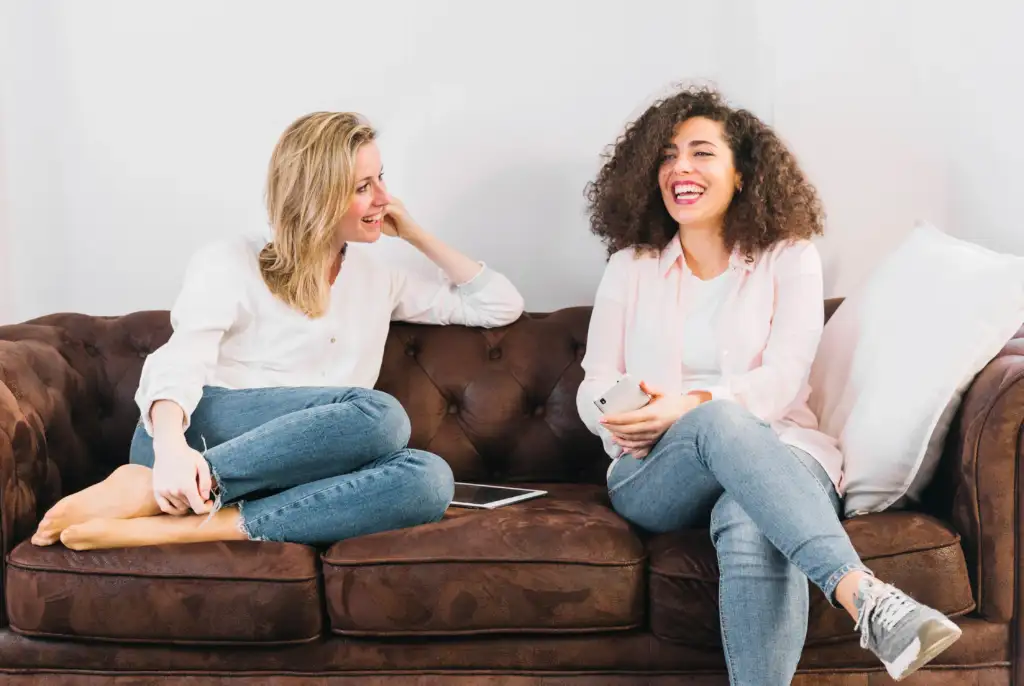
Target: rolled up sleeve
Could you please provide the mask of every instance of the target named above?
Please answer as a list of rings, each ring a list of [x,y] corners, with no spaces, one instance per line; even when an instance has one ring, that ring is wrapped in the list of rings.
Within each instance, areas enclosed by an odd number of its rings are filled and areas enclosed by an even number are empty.
[[[457,285],[451,282],[441,269],[436,279],[429,279],[397,267],[391,268],[392,299],[393,305],[392,320],[427,324],[445,325],[449,324],[489,328],[504,326],[515,322],[524,312],[524,300],[516,287],[503,275],[481,263],[481,270],[468,282]]]
[[[198,404],[211,367],[217,362],[221,342],[225,334],[238,322],[242,308],[244,287],[237,270],[233,268],[231,256],[220,246],[211,246],[195,254],[187,267],[183,286],[171,309],[172,335],[166,343],[148,356],[144,363],[135,399],[147,434],[154,435],[150,414],[153,404],[160,400],[172,400],[181,407],[185,415],[185,429],[189,426],[192,414]]]
[[[590,431],[601,438],[605,450],[612,458],[622,454],[622,448],[614,442],[610,431],[600,423],[601,413],[594,401],[618,381],[625,376],[625,340],[626,306],[625,299],[627,287],[625,265],[626,253],[616,253],[606,267],[597,291],[588,330],[586,353],[581,363],[585,376],[577,391],[577,410],[582,421]]]

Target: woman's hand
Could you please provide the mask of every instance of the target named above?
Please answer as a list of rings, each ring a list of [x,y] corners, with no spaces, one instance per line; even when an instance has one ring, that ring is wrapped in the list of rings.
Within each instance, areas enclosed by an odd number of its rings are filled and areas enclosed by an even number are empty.
[[[697,392],[675,396],[666,395],[660,391],[651,387],[645,382],[640,382],[641,389],[653,399],[645,406],[637,410],[603,417],[600,423],[611,431],[614,441],[626,451],[638,459],[645,457],[660,438],[679,418],[702,403],[711,399],[707,392]]]
[[[161,510],[167,514],[178,515],[188,514],[190,510],[198,514],[204,514],[212,509],[213,503],[209,498],[212,482],[209,466],[204,457],[186,443],[183,437],[160,439],[154,442],[155,460],[153,471],[153,486],[155,498]]]
[[[387,235],[400,237],[422,253],[436,265],[441,268],[453,283],[462,284],[474,278],[482,269],[482,265],[447,245],[435,236],[424,229],[410,217],[404,205],[398,198],[391,196],[391,201],[387,206],[382,224],[382,231]]]
[[[386,206],[382,224],[382,232],[386,235],[400,238],[412,242],[423,233],[422,228],[412,219],[404,205],[397,197],[391,196],[391,202]]]

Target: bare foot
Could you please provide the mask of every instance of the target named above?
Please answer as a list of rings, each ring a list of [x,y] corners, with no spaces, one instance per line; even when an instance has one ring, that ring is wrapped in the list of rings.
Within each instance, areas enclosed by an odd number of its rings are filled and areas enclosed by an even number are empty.
[[[60,536],[62,543],[70,549],[79,550],[144,546],[179,543],[191,543],[248,539],[239,526],[240,518],[238,508],[228,506],[212,515],[196,515],[176,516],[166,515],[150,516],[128,519],[96,519],[66,528]]]
[[[161,513],[152,493],[152,470],[142,465],[128,464],[120,467],[101,482],[62,499],[45,514],[31,540],[34,545],[44,546],[56,544],[65,528],[99,518],[110,519],[125,519],[150,516]]]

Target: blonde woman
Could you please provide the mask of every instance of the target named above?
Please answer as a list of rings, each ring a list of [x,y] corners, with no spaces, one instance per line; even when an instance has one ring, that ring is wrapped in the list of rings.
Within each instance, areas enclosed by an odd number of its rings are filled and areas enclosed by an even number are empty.
[[[319,112],[299,118],[283,134],[272,153],[266,190],[272,237],[270,243],[235,238],[201,249],[188,266],[184,286],[171,311],[174,332],[168,342],[146,359],[136,397],[142,416],[131,445],[130,461],[101,483],[60,501],[45,515],[32,541],[40,546],[61,542],[75,550],[166,543],[252,539],[318,544],[440,520],[453,494],[453,475],[443,458],[408,447],[410,421],[397,400],[375,389],[390,320],[491,327],[513,323],[523,311],[523,298],[505,277],[449,247],[420,227],[386,188],[374,129],[357,114]],[[376,242],[382,232],[405,240],[431,259],[445,276],[427,281],[379,260],[363,244]]]

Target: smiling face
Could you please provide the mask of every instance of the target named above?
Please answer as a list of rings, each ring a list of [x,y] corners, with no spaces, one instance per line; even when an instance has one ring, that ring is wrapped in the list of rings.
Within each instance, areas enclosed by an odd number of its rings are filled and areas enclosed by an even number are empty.
[[[336,230],[339,243],[356,242],[370,243],[377,240],[381,234],[383,216],[390,199],[383,177],[383,172],[379,148],[371,141],[361,146],[356,153],[354,170],[355,186],[348,208],[338,223]]]
[[[692,117],[676,126],[673,137],[664,150],[658,177],[659,185],[665,206],[671,216],[681,227],[698,226],[720,229],[727,211],[741,180],[734,164],[733,153],[725,137],[724,129],[721,123],[702,117]]]

